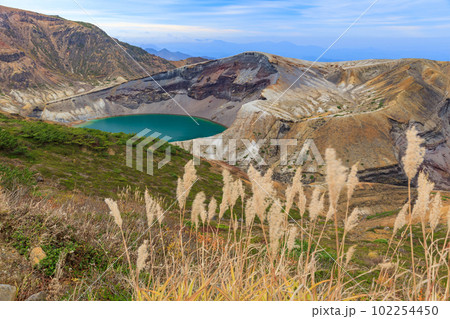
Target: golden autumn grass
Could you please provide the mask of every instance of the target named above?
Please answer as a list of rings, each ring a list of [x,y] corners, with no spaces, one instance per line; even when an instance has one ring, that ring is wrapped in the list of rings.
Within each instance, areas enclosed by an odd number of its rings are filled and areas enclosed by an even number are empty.
[[[37,268],[46,274],[44,282],[52,300],[301,300],[449,300],[449,212],[443,212],[440,192],[432,193],[433,185],[419,169],[423,154],[420,150],[421,140],[412,129],[408,134],[408,146],[416,150],[406,152],[404,163],[410,182],[418,175],[417,197],[410,194],[396,217],[391,236],[377,258],[368,265],[360,263],[366,253],[364,244],[351,239],[365,213],[364,208],[351,205],[353,194],[358,184],[357,163],[350,169],[343,166],[333,149],[326,150],[326,184],[306,187],[301,182],[302,172],[299,168],[283,195],[276,190],[270,169],[264,173],[249,167],[247,184],[224,169],[221,196],[197,189],[196,193],[192,190],[199,177],[192,161],[185,166],[184,175],[179,177],[174,198],[161,198],[148,191],[142,193],[126,187],[115,199],[100,200],[78,196],[48,200],[27,199],[20,191],[0,191],[0,213],[11,211],[0,219],[2,231],[17,249],[25,251],[37,244],[44,247],[49,256]],[[24,298],[34,291],[29,278],[19,285],[19,292]],[[193,199],[192,205],[187,205],[188,198]],[[104,215],[107,206],[111,216]],[[344,200],[347,205],[337,205]]]
[[[123,236],[120,213],[114,201],[106,199],[123,239],[123,249],[129,263],[129,275],[130,289],[135,300],[449,300],[449,269],[449,230],[445,236],[435,237],[435,230],[441,218],[442,201],[440,193],[430,197],[434,186],[422,171],[418,175],[418,199],[409,198],[396,219],[393,233],[384,257],[377,265],[363,272],[349,271],[356,247],[347,245],[347,237],[356,227],[363,212],[359,207],[349,211],[351,198],[358,181],[356,176],[357,164],[349,171],[344,167],[333,149],[327,149],[326,154],[328,203],[325,203],[325,191],[316,187],[308,203],[301,180],[301,169],[297,171],[282,201],[274,190],[271,169],[262,174],[250,166],[248,173],[251,183],[251,197],[247,197],[241,180],[234,180],[227,170],[223,172],[224,183],[222,201],[217,215],[215,198],[207,199],[202,191],[196,194],[190,214],[190,221],[185,223],[186,199],[197,178],[193,163],[189,162],[185,168],[185,175],[178,180],[177,199],[180,225],[177,238],[168,250],[164,245],[162,222],[165,216],[159,201],[145,193],[148,228],[138,252],[136,263],[129,260],[128,245]],[[420,147],[421,141],[413,128],[408,133],[408,150],[404,159],[405,169],[410,182],[416,175],[423,159],[423,152]],[[322,247],[324,234],[330,226],[334,233],[333,254]],[[341,222],[338,218],[338,200],[346,188],[347,209]],[[409,262],[404,262],[404,257],[398,248],[409,244],[411,257]],[[239,199],[245,214],[241,218],[232,212]],[[289,219],[291,210],[295,205],[301,218],[297,220]],[[414,240],[417,233],[412,230],[418,222],[421,238]],[[223,216],[226,211],[230,211],[230,218],[224,221]]]

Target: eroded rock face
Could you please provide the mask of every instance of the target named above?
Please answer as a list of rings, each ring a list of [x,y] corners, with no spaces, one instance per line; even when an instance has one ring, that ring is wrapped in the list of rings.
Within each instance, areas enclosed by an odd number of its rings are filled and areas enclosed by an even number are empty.
[[[313,140],[323,159],[326,148],[334,148],[347,167],[359,162],[359,176],[363,181],[405,185],[407,181],[401,162],[406,146],[405,132],[409,127],[416,126],[424,140],[427,151],[422,168],[427,172],[438,188],[450,190],[450,145],[448,92],[450,79],[450,63],[410,59],[390,61],[375,60],[334,63],[320,63],[313,65],[307,62],[268,55],[270,62],[276,66],[279,75],[276,83],[263,90],[260,95],[265,98],[244,104],[230,128],[219,135],[220,141],[216,143],[226,151],[231,139],[265,140],[259,152],[264,161],[261,169],[274,168],[277,179],[288,182],[293,174],[298,159],[307,139]],[[288,146],[288,165],[282,165],[278,146],[270,146],[270,139],[291,139],[297,141],[297,146]],[[304,164],[305,172],[317,181],[323,180],[324,166],[318,165],[316,158],[314,162]],[[248,158],[239,158],[238,150],[238,165],[246,168],[249,164]],[[192,150],[192,141],[177,143],[187,149]],[[238,140],[237,149],[245,149],[245,145]]]

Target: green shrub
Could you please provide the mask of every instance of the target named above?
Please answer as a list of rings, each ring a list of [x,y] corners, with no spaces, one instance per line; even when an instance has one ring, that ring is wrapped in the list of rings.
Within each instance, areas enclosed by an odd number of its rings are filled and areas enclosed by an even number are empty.
[[[42,246],[47,256],[39,263],[38,268],[42,270],[46,276],[51,276],[55,274],[56,266],[60,258],[61,254],[67,254],[73,252],[77,247],[77,243],[70,241],[61,246],[51,244]]]
[[[36,181],[34,177],[35,173],[31,171],[27,168],[11,167],[1,164],[0,165],[0,182],[5,188],[12,189],[19,185],[29,186],[30,187],[36,185]]]
[[[19,143],[16,137],[13,136],[13,135],[1,128],[0,129],[0,150],[9,151],[13,151],[18,147]]]
[[[42,145],[45,144],[73,145],[86,146],[98,150],[104,150],[114,143],[109,140],[110,135],[107,133],[92,129],[74,128],[40,122],[33,122],[24,124],[21,132],[23,137],[31,139],[35,142]]]

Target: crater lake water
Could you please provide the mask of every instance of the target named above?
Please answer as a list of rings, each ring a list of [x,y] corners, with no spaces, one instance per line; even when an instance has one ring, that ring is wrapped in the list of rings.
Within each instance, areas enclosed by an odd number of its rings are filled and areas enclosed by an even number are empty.
[[[194,122],[192,118],[188,116],[160,114],[140,114],[138,115],[132,115],[112,117],[88,121],[76,126],[79,127],[90,128],[113,133],[123,132],[135,134],[147,128],[153,132],[157,132],[161,133],[160,139],[165,135],[172,137],[171,141],[182,141],[196,138],[212,136],[222,132],[227,128],[219,124],[204,119],[193,117],[198,124]]]

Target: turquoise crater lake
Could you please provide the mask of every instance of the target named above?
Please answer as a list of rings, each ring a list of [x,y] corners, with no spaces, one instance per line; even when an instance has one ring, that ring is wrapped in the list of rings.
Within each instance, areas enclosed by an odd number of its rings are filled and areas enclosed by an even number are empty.
[[[165,135],[172,137],[171,141],[182,141],[196,138],[212,136],[222,132],[227,128],[219,124],[203,119],[194,117],[195,121],[189,116],[158,114],[141,114],[139,115],[132,115],[112,117],[93,120],[88,121],[76,126],[86,128],[97,129],[103,131],[114,133],[122,132],[135,134],[147,128],[153,132],[157,132],[161,133],[160,139]]]

